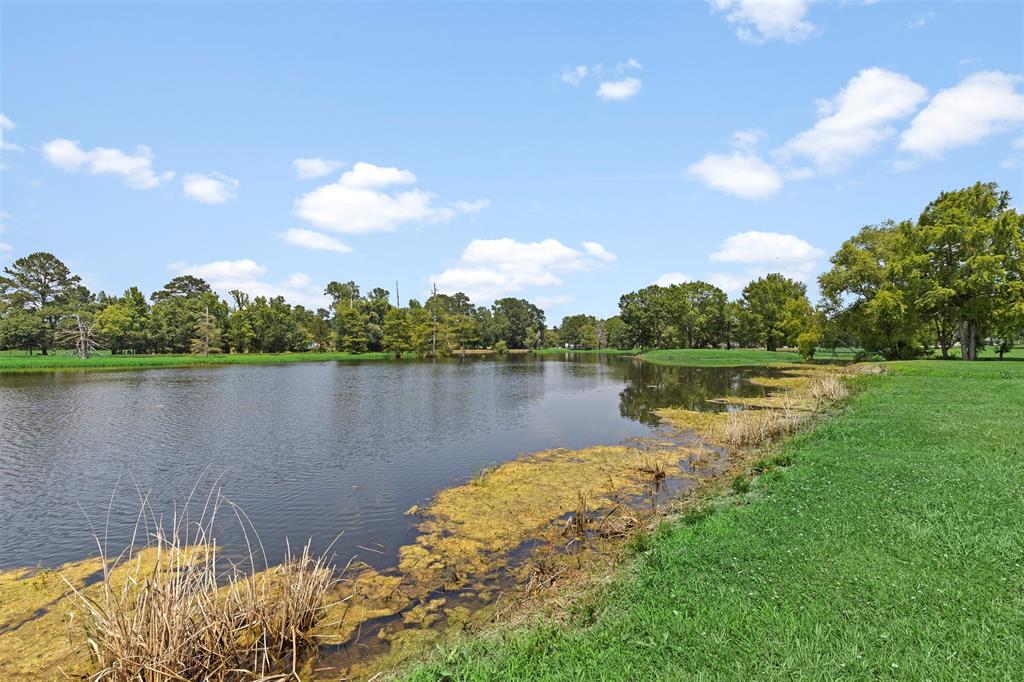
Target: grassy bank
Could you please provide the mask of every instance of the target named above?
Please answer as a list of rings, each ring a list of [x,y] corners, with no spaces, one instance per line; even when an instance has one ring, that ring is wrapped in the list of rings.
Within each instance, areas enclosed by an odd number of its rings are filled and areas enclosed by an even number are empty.
[[[0,372],[15,371],[84,369],[148,368],[161,367],[165,368],[216,365],[260,365],[299,362],[384,360],[393,357],[388,353],[365,353],[359,354],[328,352],[320,353],[242,354],[223,354],[206,356],[196,355],[117,355],[105,354],[93,356],[84,360],[67,353],[57,353],[44,356],[6,353],[0,355]]]
[[[667,349],[649,351],[641,356],[647,361],[657,364],[697,366],[735,366],[754,365],[759,366],[779,364],[797,363],[803,361],[797,352],[769,351],[757,349]]]
[[[770,679],[775,678],[880,679],[1010,679],[1024,663],[1024,563],[1024,422],[1024,364],[917,362],[895,364],[891,375],[866,379],[870,386],[842,414],[783,446],[794,466],[756,479],[751,490],[706,517],[664,525],[634,567],[597,599],[581,602],[570,627],[527,629],[465,643],[409,675],[411,679]]]
[[[640,349],[613,349],[609,348],[603,349],[576,349],[576,350],[554,347],[556,348],[544,348],[533,351],[538,354],[577,354],[600,355],[635,355],[641,353]]]

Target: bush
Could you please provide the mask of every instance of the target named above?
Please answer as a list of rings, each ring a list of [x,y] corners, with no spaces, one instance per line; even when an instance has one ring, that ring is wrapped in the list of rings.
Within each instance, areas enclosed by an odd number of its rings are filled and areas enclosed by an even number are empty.
[[[508,346],[506,342],[502,341],[499,341],[494,344],[493,349],[496,353],[500,354],[504,354],[508,352]]]

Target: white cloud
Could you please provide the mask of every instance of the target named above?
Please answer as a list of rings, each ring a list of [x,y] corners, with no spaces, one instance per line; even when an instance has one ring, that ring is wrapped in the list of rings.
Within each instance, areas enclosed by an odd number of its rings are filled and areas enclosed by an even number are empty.
[[[435,194],[416,188],[402,190],[394,189],[394,185],[410,185],[416,183],[417,178],[411,171],[358,162],[336,182],[318,187],[295,200],[295,214],[318,228],[347,233],[364,233],[393,230],[405,223],[436,223],[450,220],[459,214],[478,212],[490,204],[486,199],[471,202],[458,201],[448,206],[435,205]]]
[[[755,154],[742,151],[737,151],[731,154],[708,154],[688,168],[689,175],[700,180],[711,188],[747,199],[759,199],[769,197],[777,193],[783,185],[782,178],[776,169]]]
[[[935,14],[932,10],[923,14],[915,20],[909,23],[908,27],[915,30],[923,28],[928,22],[935,18]]]
[[[393,167],[382,167],[364,162],[357,162],[352,169],[342,175],[340,182],[348,187],[370,189],[377,189],[396,184],[414,184],[417,180],[416,176],[409,170],[404,170]]]
[[[239,181],[233,178],[218,172],[212,172],[208,174],[190,174],[183,177],[183,192],[188,197],[205,204],[220,204],[236,198],[235,190],[239,187]]]
[[[996,71],[986,71],[971,75],[957,85],[939,92],[913,120],[909,128],[902,134],[899,146],[901,150],[928,157],[936,157],[950,149],[972,144],[988,136],[1024,123],[1024,95],[1016,91],[1016,85],[1022,80],[1020,76]]]
[[[713,12],[727,12],[725,19],[736,26],[737,36],[745,42],[760,44],[770,40],[777,39],[792,43],[800,42],[814,33],[816,27],[805,19],[810,0],[709,0]]]
[[[457,211],[463,213],[477,213],[491,205],[491,201],[488,199],[480,199],[475,201],[471,201],[459,200],[452,203],[452,207]]]
[[[643,65],[636,59],[631,57],[623,62],[619,62],[616,66],[616,72],[621,73],[630,70],[639,70],[643,69]]]
[[[13,246],[10,244],[4,242],[0,242],[0,253],[5,253],[3,254],[9,253],[13,250]]]
[[[116,148],[97,147],[90,150],[83,149],[77,141],[61,138],[57,138],[43,145],[42,152],[45,159],[56,167],[66,171],[75,171],[85,168],[92,174],[113,174],[121,176],[126,186],[136,189],[153,189],[171,180],[175,176],[171,170],[158,174],[153,170],[152,164],[153,156],[149,146],[139,145],[134,154],[128,154]]]
[[[0,113],[0,150],[7,151],[21,152],[24,149],[19,145],[10,142],[5,139],[6,132],[13,130],[16,126],[14,122],[4,114]]]
[[[310,230],[298,228],[291,228],[280,235],[284,242],[312,250],[327,251],[342,253],[349,253],[353,249],[332,236]]]
[[[587,254],[605,262],[612,262],[618,259],[616,255],[607,251],[600,243],[590,241],[586,241],[581,243]]]
[[[764,136],[764,131],[760,129],[746,129],[733,132],[732,136],[733,144],[737,149],[748,152],[753,150]]]
[[[723,273],[713,273],[707,278],[710,283],[718,287],[729,294],[736,294],[741,291],[750,280],[748,277]]]
[[[574,296],[566,294],[554,294],[552,295],[535,297],[533,301],[536,305],[543,309],[550,307],[555,307],[569,304],[575,300]]]
[[[655,281],[654,284],[658,286],[667,287],[676,284],[681,284],[693,281],[689,275],[679,272],[671,272],[660,275]]]
[[[461,255],[459,265],[431,278],[442,291],[449,292],[462,291],[480,304],[533,287],[556,286],[562,284],[560,274],[594,269],[602,263],[614,260],[615,256],[597,242],[585,242],[582,251],[571,248],[554,239],[548,239],[537,242],[522,242],[508,238],[487,240],[479,239],[470,242]]]
[[[738,292],[748,281],[772,272],[777,272],[794,279],[808,283],[812,282],[816,271],[816,261],[826,254],[823,250],[812,245],[795,235],[770,232],[749,231],[729,236],[709,258],[712,262],[741,264],[747,266],[743,273],[715,273],[709,277],[710,281],[729,293]]]
[[[298,158],[293,161],[293,165],[299,179],[307,179],[319,177],[327,175],[344,166],[344,162],[336,160],[327,160],[319,158]]]
[[[638,94],[641,90],[642,84],[639,79],[632,77],[627,77],[621,80],[601,82],[596,93],[598,97],[607,101],[621,101],[629,99]]]
[[[1017,150],[1024,150],[1024,134],[1014,139],[1011,144],[1012,147]]]
[[[828,171],[838,170],[854,158],[868,152],[880,142],[895,135],[895,129],[891,127],[891,122],[911,115],[927,96],[927,90],[904,75],[874,66],[861,71],[832,99],[818,101],[820,119],[814,127],[799,134],[790,140],[780,152],[782,159],[797,154],[807,157],[819,168]]]
[[[754,263],[801,263],[818,258],[824,255],[823,251],[794,235],[759,231],[749,231],[729,236],[716,251],[710,255],[710,260],[717,262]]]
[[[205,279],[223,299],[233,289],[241,290],[253,296],[283,296],[290,304],[300,304],[312,309],[328,306],[329,300],[323,293],[323,287],[316,284],[304,273],[295,273],[280,282],[268,282],[262,278],[269,272],[266,267],[250,259],[216,261],[203,264],[171,263],[168,268],[179,275],[189,274]]]
[[[573,86],[579,86],[587,77],[590,72],[589,67],[585,65],[579,65],[574,67],[568,67],[563,70],[560,77],[562,81]]]

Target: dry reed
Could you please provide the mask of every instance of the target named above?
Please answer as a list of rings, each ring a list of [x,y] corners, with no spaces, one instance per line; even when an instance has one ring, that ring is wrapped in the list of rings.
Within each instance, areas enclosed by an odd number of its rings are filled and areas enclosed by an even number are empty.
[[[298,679],[302,666],[315,654],[316,644],[311,631],[326,609],[325,597],[338,578],[331,560],[312,556],[308,542],[297,555],[288,547],[283,564],[258,571],[254,554],[258,551],[266,565],[262,547],[243,513],[214,490],[207,499],[198,522],[189,523],[187,512],[175,512],[169,528],[154,519],[144,498],[139,518],[149,538],[140,552],[133,544],[117,557],[108,557],[105,545],[96,534],[104,569],[98,596],[71,586],[71,592],[84,618],[88,643],[98,669],[89,679],[116,682],[168,682],[172,680],[201,680],[213,682]],[[219,552],[213,532],[217,513],[226,502],[241,526],[249,552],[248,563],[234,563]]]

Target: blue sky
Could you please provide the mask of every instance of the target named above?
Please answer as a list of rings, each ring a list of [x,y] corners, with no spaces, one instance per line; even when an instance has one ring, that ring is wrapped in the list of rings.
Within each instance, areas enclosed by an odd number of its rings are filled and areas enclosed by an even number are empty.
[[[224,293],[235,286],[315,306],[327,281],[353,279],[365,288],[400,285],[403,297],[422,297],[435,280],[441,290],[464,290],[481,303],[506,294],[539,300],[553,323],[569,313],[615,314],[619,294],[659,281],[708,278],[735,294],[749,277],[777,269],[812,283],[838,245],[865,224],[914,217],[939,191],[989,179],[1024,197],[1024,6],[1020,3],[792,2],[763,5],[739,0],[679,4],[383,4],[1,3],[0,106],[3,141],[1,262],[41,249],[55,252],[96,289],[119,292],[131,284],[150,292],[183,271],[203,275]]]

